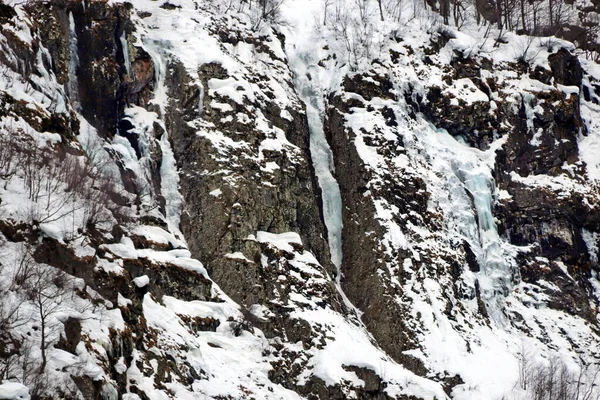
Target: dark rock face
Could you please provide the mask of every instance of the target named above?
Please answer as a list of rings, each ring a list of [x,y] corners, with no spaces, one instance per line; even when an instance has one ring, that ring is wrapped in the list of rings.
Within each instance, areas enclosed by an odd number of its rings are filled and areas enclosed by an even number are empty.
[[[198,116],[199,88],[190,85],[190,79],[181,64],[171,65],[167,83],[173,99],[166,116],[170,137],[177,161],[183,171],[181,185],[186,204],[182,227],[192,251],[207,267],[212,278],[237,301],[248,305],[265,300],[261,287],[266,280],[260,278],[260,250],[248,237],[261,230],[278,233],[294,231],[300,233],[305,244],[324,265],[329,265],[329,254],[325,239],[325,231],[317,204],[317,197],[308,150],[308,130],[305,116],[301,109],[287,109],[292,116],[291,121],[280,117],[275,104],[267,100],[265,107],[273,111],[264,114],[272,125],[284,131],[290,141],[300,149],[296,156],[273,151],[263,152],[266,162],[275,163],[280,167],[271,174],[262,173],[259,165],[246,161],[245,150],[230,149],[228,168],[234,167],[234,175],[239,182],[235,187],[223,184],[221,176],[215,173],[224,167],[215,160],[218,151],[208,139],[198,136],[190,125]],[[208,79],[226,79],[228,73],[218,64],[202,65],[200,72],[203,80],[202,119],[214,124],[225,136],[244,139],[255,153],[265,136],[260,130],[235,121],[224,123],[224,116],[220,110],[211,107],[208,84]],[[239,251],[255,263],[245,265],[226,259],[224,255]],[[222,98],[235,110],[245,111],[238,104]],[[263,181],[269,181],[274,185],[259,185]],[[221,190],[218,196],[210,193],[217,189]]]
[[[445,69],[444,82],[451,84],[458,79],[468,79],[476,88],[488,97],[489,101],[476,101],[471,104],[464,99],[443,91],[437,86],[429,88],[425,99],[414,97],[410,90],[404,93],[406,100],[417,110],[423,113],[435,126],[446,129],[450,134],[461,137],[473,146],[485,150],[493,140],[505,134],[509,131],[508,127],[503,123],[512,112],[509,107],[501,103],[492,109],[491,101],[493,92],[497,90],[495,82],[486,75],[493,68],[491,60],[485,58],[475,59],[455,51],[454,55],[449,68]],[[494,114],[496,118],[489,117]]]
[[[583,71],[578,58],[562,47],[555,53],[550,55],[548,59],[551,69],[555,84],[556,83],[568,86],[574,86],[581,87],[583,75]]]
[[[515,131],[508,138],[507,144],[498,157],[500,164],[509,168],[502,169],[503,173],[517,172],[520,176],[526,176],[532,174],[545,174],[556,175],[560,174],[564,163],[574,163],[578,158],[577,143],[577,137],[582,129],[584,129],[579,110],[579,96],[575,94],[565,95],[561,90],[539,93],[535,100],[524,100],[518,114],[513,116]],[[544,113],[536,113],[533,119],[533,130],[528,130],[526,123],[526,108],[530,109],[536,106],[542,107]],[[532,144],[532,136],[537,133],[537,144]],[[524,104],[529,101],[533,101],[533,104]]]
[[[28,10],[41,27],[40,34],[50,53],[52,66],[58,82],[64,84],[66,89],[78,91],[69,95],[73,99],[77,98],[81,114],[95,127],[100,135],[109,139],[118,133],[128,139],[140,158],[138,136],[130,131],[131,127],[123,112],[128,105],[147,107],[154,87],[154,66],[150,57],[143,49],[130,45],[127,39],[134,29],[130,17],[130,6],[126,3],[111,5],[105,2],[65,1],[32,3]],[[43,119],[43,126],[38,130],[56,132],[71,141],[79,128],[77,119],[72,115],[57,114]],[[164,199],[159,198],[160,190],[160,148],[157,142],[163,132],[155,126],[155,139],[150,141],[152,163],[150,177],[154,195],[164,209]],[[127,191],[136,194],[142,189],[137,187],[135,174],[119,162],[123,182]],[[73,57],[77,58],[75,63],[77,67],[72,78],[77,82],[68,82]],[[72,54],[72,42],[77,39],[77,52]],[[74,26],[70,26],[72,17]]]
[[[49,42],[49,49],[59,82],[66,83],[68,79],[68,67],[72,56],[70,52],[70,39],[69,14],[73,17],[77,38],[79,67],[76,72],[78,81],[81,110],[85,118],[93,124],[103,136],[111,136],[115,134],[118,121],[122,115],[123,106],[121,98],[123,79],[123,55],[119,39],[125,30],[131,31],[132,27],[127,7],[121,4],[110,6],[103,2],[91,2],[85,5],[79,1],[61,1],[55,2],[36,3],[35,7],[30,7],[30,11],[45,28],[41,31],[45,42]]]
[[[81,340],[81,324],[79,320],[75,318],[69,317],[64,324],[64,337],[60,336],[62,337],[56,347],[61,348],[73,354],[76,354],[76,348]]]
[[[493,140],[503,137],[507,140],[497,151],[494,175],[498,189],[506,191],[509,195],[497,202],[493,212],[498,219],[498,231],[514,245],[530,247],[531,251],[517,260],[523,282],[533,285],[548,296],[550,307],[595,322],[595,312],[588,301],[591,291],[589,280],[593,266],[582,236],[582,229],[598,233],[598,214],[594,207],[594,196],[585,189],[580,193],[566,185],[564,190],[527,184],[527,177],[544,176],[550,179],[567,179],[576,187],[585,187],[585,171],[578,159],[578,137],[586,132],[580,110],[579,91],[558,87],[541,90],[533,96],[526,93],[504,93],[503,83],[492,78],[490,60],[470,59],[457,54],[450,66],[444,68],[444,82],[451,87],[458,79],[466,79],[490,99],[502,93],[501,99],[515,98],[520,103],[498,100],[492,109],[490,101],[467,102],[452,96],[447,89],[432,87],[426,89],[426,98],[420,98],[421,90],[413,90],[409,84],[405,86],[404,98],[416,114],[420,112],[435,125],[464,140],[473,147],[485,150]],[[372,198],[382,198],[399,209],[402,215],[419,215],[426,221],[415,219],[412,223],[435,232],[443,226],[428,210],[428,187],[416,177],[379,171],[377,176],[364,164],[357,152],[357,135],[346,123],[354,112],[374,112],[370,98],[389,98],[389,85],[375,85],[369,78],[362,85],[363,75],[358,75],[344,81],[344,94],[329,98],[325,130],[333,152],[344,208],[343,248],[344,258],[342,286],[350,299],[363,313],[362,320],[380,345],[395,359],[418,374],[426,375],[427,371],[420,361],[406,356],[403,352],[419,345],[413,339],[419,330],[418,323],[406,323],[410,302],[403,303],[402,289],[391,285],[386,265],[400,265],[412,255],[400,250],[391,257],[380,241],[386,230],[376,218]],[[447,293],[449,300],[445,312],[451,319],[456,311],[457,299],[476,299],[479,317],[489,319],[478,282],[472,287],[461,282],[465,269],[478,274],[481,268],[469,244],[453,244],[454,254],[420,252],[421,261],[412,260],[414,266],[439,265],[435,275],[452,277]],[[529,75],[548,84],[581,87],[583,72],[576,58],[564,49],[550,56],[551,70],[535,69]],[[376,125],[373,132],[359,132],[366,145],[376,147],[377,154],[392,159],[403,153],[401,140],[387,143],[378,138]],[[400,117],[391,110],[381,110],[387,127],[396,127]],[[511,64],[517,75],[528,72],[523,64]],[[448,381],[448,391],[463,380],[458,376]],[[543,280],[557,285],[555,289],[543,288]],[[395,221],[406,232],[404,222]],[[402,272],[397,277],[402,282]],[[385,302],[394,298],[402,300]]]
[[[133,104],[145,107],[150,107],[149,103],[155,84],[155,67],[150,55],[142,48],[130,45],[128,40],[126,44],[128,48],[126,53],[122,48],[121,53],[129,55],[130,60],[124,60],[125,63],[130,61],[131,67],[130,75],[126,75],[124,81],[125,102],[128,104]],[[125,35],[130,32],[124,31]]]
[[[0,3],[0,23],[4,23],[9,21],[14,17],[17,15],[15,9],[10,6],[3,3]]]
[[[500,124],[500,119],[496,120],[490,120],[489,116],[490,110],[489,102],[478,102],[469,107],[462,99],[458,99],[458,105],[452,105],[452,98],[441,93],[439,89],[433,88],[427,95],[427,104],[423,107],[419,107],[424,114],[437,126],[445,129],[453,135],[458,136],[462,136],[475,146],[483,149],[487,148],[488,144],[492,141],[494,136],[503,133],[504,129]]]
[[[586,246],[580,234],[584,228],[596,232],[598,228],[598,213],[591,208],[588,194],[566,188],[561,191],[524,185],[508,175],[513,171],[522,176],[545,174],[551,176],[565,176],[565,166],[569,166],[575,173],[568,177],[574,185],[586,184],[585,171],[578,162],[577,136],[586,133],[580,112],[580,96],[576,93],[566,94],[559,90],[538,93],[535,100],[544,112],[535,114],[533,121],[534,131],[538,133],[539,141],[535,147],[526,139],[523,109],[515,120],[517,129],[511,133],[504,148],[498,152],[496,169],[499,187],[508,190],[512,198],[501,203],[497,209],[501,222],[499,229],[507,234],[513,244],[524,245],[535,244],[534,253],[546,258],[549,262],[525,262],[521,268],[521,274],[525,282],[535,282],[539,279],[547,279],[562,289],[548,294],[555,300],[550,303],[551,307],[592,320],[594,312],[585,298],[590,291],[589,280],[592,266]],[[563,85],[581,87],[583,72],[576,57],[563,49],[549,57],[554,82]],[[556,266],[555,262],[564,263],[572,279]]]
[[[396,356],[409,347],[402,324],[404,313],[385,299],[392,299],[386,295],[383,282],[370,282],[377,279],[377,271],[383,263],[381,251],[378,247],[378,240],[383,234],[382,228],[374,220],[375,209],[369,198],[364,196],[367,180],[362,162],[353,145],[353,132],[346,130],[342,114],[336,110],[345,108],[344,104],[339,100],[332,103],[332,107],[325,124],[325,131],[330,141],[336,164],[337,178],[346,208],[343,214],[343,246],[344,264],[342,270],[344,275],[343,286],[346,293],[358,308],[365,311],[363,321],[379,342],[387,351]],[[364,232],[374,232],[369,236]],[[365,291],[366,286],[370,289]]]
[[[170,264],[163,265],[150,262],[144,259],[136,260],[124,260],[124,267],[131,275],[134,278],[146,275],[150,281],[149,285],[138,294],[142,297],[145,292],[151,292],[160,301],[164,295],[175,297],[186,301],[201,300],[206,301],[211,299],[211,290],[212,283],[201,274]]]
[[[309,153],[309,134],[306,115],[291,86],[291,76],[287,66],[270,52],[269,47],[257,44],[256,50],[268,54],[281,69],[274,71],[291,101],[291,106],[283,107],[271,92],[272,78],[261,74],[253,75],[252,80],[260,89],[247,96],[240,103],[211,89],[211,82],[248,79],[233,75],[221,63],[202,64],[197,70],[199,81],[195,81],[180,62],[172,60],[167,69],[166,84],[170,99],[165,116],[166,126],[177,163],[181,171],[181,189],[185,202],[181,227],[193,256],[202,261],[212,278],[227,295],[244,307],[260,304],[268,308],[272,315],[264,320],[248,314],[248,328],[259,327],[267,338],[293,343],[301,342],[305,350],[327,340],[327,329],[314,330],[314,325],[292,314],[301,305],[294,303],[292,294],[300,293],[307,298],[319,298],[317,307],[345,312],[334,284],[327,275],[336,276],[331,262],[319,202],[319,193]],[[273,382],[315,398],[342,398],[348,389],[323,385],[301,387],[296,383],[306,364],[295,362],[301,355],[285,347],[275,346],[270,377]],[[293,243],[295,253],[257,241],[257,232],[281,233],[294,232],[299,234],[302,244]],[[322,266],[311,265],[312,273],[298,267],[294,258],[305,251],[313,253]],[[283,149],[263,148],[275,132],[284,135],[291,145],[285,144]],[[245,31],[232,31],[227,36],[254,43],[254,39]],[[211,139],[212,134],[242,145],[227,147]],[[214,31],[218,34],[223,30],[215,20]],[[236,324],[235,329],[244,329],[244,324]],[[314,283],[315,276],[324,282]],[[242,85],[235,89],[245,93]],[[218,108],[215,103],[227,104]]]
[[[41,37],[51,56],[53,69],[56,73],[57,81],[62,84],[66,84],[68,80],[68,68],[71,57],[70,53],[69,34],[69,19],[67,9],[69,3],[66,1],[49,3],[37,4],[31,6],[29,11],[44,29],[40,30]]]
[[[366,368],[361,368],[353,366],[347,366],[343,369],[354,372],[365,383],[364,387],[356,389],[354,393],[355,398],[362,400],[385,400],[398,399],[398,397],[390,397],[385,391],[386,384],[382,382],[380,378],[372,371]],[[327,386],[324,381],[313,376],[306,385],[298,390],[299,393],[306,396],[310,399],[321,399],[342,400],[348,398],[340,386],[341,385]],[[405,400],[402,396],[399,400]],[[406,400],[410,400],[410,398],[406,398]]]
[[[116,133],[116,127],[123,105],[119,104],[120,100],[119,92],[121,88],[121,66],[117,62],[120,50],[116,40],[121,34],[128,17],[128,13],[124,7],[109,8],[101,3],[94,2],[82,13],[74,13],[76,30],[78,34],[78,51],[80,66],[78,73],[80,97],[82,105],[83,115],[96,126],[101,135],[111,136]]]
[[[29,11],[47,28],[40,31],[59,83],[68,85],[71,56],[69,17],[72,13],[78,40],[80,110],[107,140],[119,135],[128,140],[138,159],[147,156],[151,190],[160,213],[133,216],[134,223],[170,228],[163,216],[167,201],[160,196],[163,154],[157,140],[167,131],[180,172],[181,191],[186,201],[181,226],[194,257],[201,260],[221,289],[242,306],[243,320],[227,320],[234,337],[259,328],[269,340],[270,380],[311,399],[346,399],[350,383],[329,384],[313,375],[300,386],[297,379],[307,371],[309,350],[325,346],[332,331],[325,326],[302,319],[298,310],[327,309],[353,318],[341,300],[332,278],[337,273],[331,264],[317,186],[310,158],[306,115],[292,88],[288,66],[264,43],[285,40],[277,34],[258,38],[245,31],[230,31],[215,20],[212,32],[223,42],[253,44],[254,50],[277,65],[270,71],[281,81],[287,104],[278,103],[269,75],[248,69],[247,75],[237,76],[218,62],[207,63],[190,72],[179,59],[169,59],[165,78],[169,99],[164,112],[151,102],[158,68],[148,52],[131,44],[133,26],[129,18],[130,6],[66,0],[40,3]],[[328,98],[324,129],[335,156],[336,172],[343,199],[343,247],[342,286],[350,299],[362,312],[362,322],[385,351],[416,375],[432,377],[423,360],[406,352],[422,350],[418,337],[422,315],[414,310],[408,281],[415,275],[443,281],[443,291],[435,301],[440,313],[453,322],[464,312],[460,299],[472,300],[474,317],[466,322],[484,325],[489,318],[478,281],[469,287],[463,275],[483,272],[468,241],[447,242],[441,214],[429,206],[433,196],[427,178],[395,161],[408,154],[401,135],[392,138],[381,133],[423,113],[429,121],[482,150],[500,136],[507,139],[496,155],[495,183],[508,194],[497,201],[494,210],[499,232],[513,244],[531,249],[517,260],[526,290],[541,291],[548,297],[548,306],[596,323],[596,312],[590,304],[590,275],[599,268],[585,244],[585,231],[600,233],[600,216],[593,206],[597,193],[585,192],[585,168],[579,161],[578,136],[585,133],[578,91],[556,87],[531,94],[521,93],[517,106],[501,101],[493,108],[488,101],[467,102],[432,86],[421,99],[411,88],[402,93],[384,69],[374,66],[371,72],[346,76],[339,93]],[[145,320],[144,301],[162,302],[168,296],[187,301],[222,301],[213,295],[213,284],[202,272],[147,258],[122,258],[102,244],[116,244],[127,234],[119,226],[103,238],[87,231],[94,256],[80,256],[66,243],[44,236],[36,226],[0,219],[0,231],[8,241],[30,243],[35,261],[53,266],[81,279],[122,313],[125,330],[111,330],[106,368],[117,392],[149,397],[114,366],[121,359],[127,367],[135,363],[146,377],[153,376],[155,388],[167,391],[165,383],[175,379],[191,387],[196,380],[206,379],[207,373],[165,351],[148,352],[148,348],[160,348],[160,333]],[[37,130],[61,133],[67,146],[79,128],[72,114],[47,115],[5,94],[1,99],[0,116],[20,115]],[[563,49],[549,57],[550,71],[541,68],[531,71],[521,64],[507,67],[548,84],[581,87],[584,75],[578,59]],[[464,78],[490,99],[506,87],[481,73],[492,70],[491,61],[456,55],[443,78],[449,84]],[[343,370],[354,373],[365,385],[351,388],[357,399],[389,399],[387,384],[370,368],[344,365]],[[390,229],[380,218],[375,200],[383,200],[400,230],[428,231],[421,237],[414,235],[417,251],[392,246],[383,239]],[[148,129],[149,150],[145,149],[131,117],[124,114],[128,104],[161,114],[166,126],[157,122]],[[80,320],[68,318],[58,347],[73,353],[84,338]],[[177,315],[184,328],[194,333],[216,332],[225,320]],[[7,47],[22,54],[23,64],[10,66],[22,74],[36,73],[35,52],[11,36]],[[81,376],[72,378],[85,399],[112,398],[104,384]],[[217,91],[213,83],[230,79],[237,81],[236,92],[245,92],[242,82],[251,81],[256,88],[252,97],[242,93],[240,102]],[[164,252],[174,250],[172,243],[157,243],[141,235],[129,234],[134,248]],[[302,241],[286,242],[286,249],[258,239],[258,233],[298,233]],[[529,184],[528,177],[569,178],[576,189],[557,190],[550,186]],[[359,138],[384,161],[377,172],[363,160],[355,141]],[[20,341],[0,329],[0,357],[19,352]],[[346,123],[355,112],[364,112],[378,121],[370,131]],[[118,160],[126,190],[139,195],[135,173]],[[460,376],[435,376],[449,395],[454,387],[464,383]],[[118,258],[122,273],[103,271],[97,264]],[[262,145],[275,131],[286,145],[276,149]],[[271,314],[262,319],[245,308],[263,304]],[[450,38],[441,34],[426,52],[440,51]],[[0,22],[9,24],[13,14],[0,3]],[[298,256],[310,252],[318,259],[299,266]],[[405,116],[393,104],[404,100],[412,107]],[[295,303],[296,296],[319,300],[309,305]],[[149,283],[139,288],[132,279],[147,275]],[[182,7],[166,2],[161,7],[176,12]],[[93,302],[90,294],[81,289],[76,295]],[[489,3],[481,2],[477,5],[491,15]],[[61,152],[78,151],[57,146]],[[136,351],[144,360],[133,360]],[[544,281],[555,286],[541,288]]]
[[[200,274],[172,264],[158,264],[146,259],[127,259],[123,261],[124,268],[131,276],[118,275],[94,270],[96,259],[91,257],[85,258],[77,257],[71,249],[53,239],[44,238],[41,244],[36,247],[33,257],[38,262],[47,264],[63,270],[69,274],[83,279],[89,285],[113,303],[117,303],[117,297],[118,293],[129,297],[141,299],[149,289],[159,300],[164,295],[173,296],[187,301],[196,300],[211,300],[211,282]],[[133,286],[130,280],[137,277],[147,275],[150,280],[149,287],[140,291]],[[99,249],[100,254],[104,254],[105,250]]]
[[[551,306],[593,321],[594,312],[586,298],[590,292],[589,281],[594,264],[590,262],[590,258],[587,247],[581,236],[582,229],[598,232],[598,216],[595,211],[589,208],[588,203],[581,195],[574,193],[567,197],[562,194],[539,188],[532,188],[510,182],[507,189],[513,196],[511,200],[503,203],[496,209],[501,221],[500,230],[509,237],[512,243],[524,246],[534,244],[533,254],[538,255],[545,258],[534,262],[522,262],[521,275],[524,282],[536,282],[546,280],[558,286],[561,290],[553,291],[548,295],[557,300],[550,302]],[[569,275],[565,274],[564,269],[558,268],[556,263],[565,264]]]
[[[124,331],[111,330],[111,344],[112,352],[108,354],[110,367],[109,376],[117,384],[119,393],[134,392],[123,374],[115,369],[114,365],[122,358],[127,366],[132,365],[134,349],[144,353],[150,343],[156,343],[159,333],[147,326],[143,311],[142,303],[145,295],[151,295],[159,301],[165,294],[185,301],[199,300],[208,301],[221,301],[212,297],[211,292],[212,282],[199,273],[176,265],[156,263],[144,258],[123,260],[124,274],[113,273],[94,268],[96,257],[79,258],[67,246],[53,239],[45,238],[34,250],[33,257],[38,262],[48,264],[84,280],[86,284],[102,295],[101,303],[107,300],[120,309],[126,327]],[[165,374],[176,376],[183,382],[193,383],[194,379],[202,379],[198,372],[189,364],[178,365],[166,354],[153,354],[149,357],[158,363],[160,373],[155,376],[156,385],[164,384]],[[105,382],[97,382],[86,376],[71,376],[83,396],[87,399],[106,399],[111,397]],[[69,318],[64,323],[64,336],[57,342],[57,347],[75,354],[75,350],[80,341],[89,339],[82,337],[80,320]],[[192,318],[182,314],[181,319],[193,331],[215,331],[220,321],[209,318]],[[149,285],[140,288],[136,286],[132,280],[141,275],[149,276]],[[100,258],[112,259],[115,255],[108,253],[102,247],[95,250]],[[77,295],[92,302],[99,300],[90,298],[88,292],[78,290]],[[129,305],[119,305],[119,295],[128,299]],[[0,352],[5,340],[0,336]]]
[[[392,221],[404,232],[410,232],[415,225],[437,233],[443,226],[438,216],[428,210],[430,194],[423,178],[414,172],[396,166],[392,160],[405,156],[407,151],[401,135],[395,135],[394,140],[380,132],[385,129],[392,131],[414,116],[397,114],[387,106],[378,109],[372,104],[357,100],[356,93],[365,98],[396,99],[388,94],[391,84],[378,86],[382,92],[376,92],[371,80],[378,72],[355,77],[345,85],[345,93],[330,98],[324,128],[334,156],[337,177],[343,201],[343,244],[342,287],[349,298],[363,313],[361,319],[378,344],[399,363],[418,375],[425,376],[428,372],[422,360],[405,353],[419,348],[418,335],[421,329],[418,316],[411,315],[412,302],[404,292],[403,284],[412,278],[403,265],[411,260],[410,269],[422,273],[435,265],[437,276],[449,276],[446,312],[451,316],[454,299],[463,297],[476,298],[475,289],[470,290],[461,283],[462,264],[467,265],[469,257],[456,252],[419,247],[419,256],[386,241],[390,228],[380,220],[381,210],[376,210],[375,204],[386,204],[386,210],[394,209]],[[358,127],[356,132],[347,122],[354,113],[363,113],[379,122],[370,132]],[[372,165],[366,165],[358,149],[359,136],[362,142],[386,162],[375,170]],[[481,307],[480,315],[485,316],[485,307]]]

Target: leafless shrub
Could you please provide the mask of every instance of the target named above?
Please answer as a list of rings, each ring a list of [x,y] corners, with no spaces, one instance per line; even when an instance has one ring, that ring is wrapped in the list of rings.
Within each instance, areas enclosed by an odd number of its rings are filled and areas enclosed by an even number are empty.
[[[551,357],[546,363],[536,363],[533,358],[534,352],[523,344],[521,344],[517,357],[519,365],[519,377],[518,384],[520,388],[526,392],[531,400],[600,400],[600,388],[598,381],[600,374],[600,364],[587,364],[580,362],[574,373],[558,356]]]
[[[40,349],[42,361],[39,368],[40,373],[43,373],[47,363],[47,356],[46,351],[51,344],[54,334],[61,324],[52,320],[53,316],[64,308],[64,302],[66,298],[71,291],[71,277],[62,271],[56,268],[44,266],[37,263],[33,263],[32,272],[27,280],[22,285],[26,298],[35,305],[37,312],[37,319],[40,324],[39,328],[40,332]]]
[[[559,48],[560,44],[559,40],[554,37],[550,36],[551,37],[544,38],[540,40],[540,46],[546,49],[550,53],[554,52],[557,48]]]
[[[244,331],[254,332],[254,324],[256,317],[247,310],[243,308],[242,310],[242,316],[237,318],[230,317],[229,321],[229,325],[232,332],[236,337],[240,336]]]
[[[15,268],[9,290],[14,290],[24,285],[35,273],[34,268],[35,261],[33,259],[29,246],[24,243],[20,243],[14,256]]]
[[[14,141],[10,136],[12,132],[5,132],[5,134],[0,135],[0,179],[8,180],[16,173],[17,167],[17,160],[15,156],[16,152]]]
[[[518,382],[521,389],[527,390],[529,386],[532,367],[532,361],[534,353],[531,348],[527,347],[523,340],[520,344],[519,349],[517,353],[518,366],[519,380]]]
[[[385,15],[387,15],[390,20],[399,22],[401,21],[403,8],[404,4],[403,0],[383,0],[382,4]]]
[[[515,49],[517,61],[529,67],[531,64],[540,53],[541,49],[537,49],[535,52],[534,46],[535,38],[532,36],[528,36],[524,43],[522,43]]]
[[[115,192],[114,186],[111,180],[106,176],[99,176],[92,180],[91,186],[85,188],[81,193],[84,200],[83,217],[84,227],[86,231],[97,229],[97,227],[103,224],[110,223],[117,212],[116,207],[111,200],[111,193]]]
[[[346,3],[339,1],[335,1],[333,12],[328,14],[329,16],[328,25],[334,33],[337,39],[344,45],[348,61],[351,69],[356,70],[362,60],[368,59],[372,58],[375,48],[375,27],[372,22],[372,18],[375,12],[373,4],[370,0],[355,0],[352,8],[349,8]]]
[[[252,30],[257,31],[266,25],[282,25],[284,21],[281,15],[281,10],[284,0],[212,0],[211,7],[223,14],[234,12],[246,14],[250,19]]]
[[[114,177],[107,172],[110,159],[99,143],[86,144],[87,157],[61,154],[48,148],[40,148],[28,138],[17,131],[9,128],[4,134],[0,135],[0,178],[5,181],[5,187],[16,175],[23,181],[27,195],[31,203],[27,208],[25,218],[35,224],[51,223],[69,216],[72,230],[71,237],[113,220],[113,213],[117,208],[112,199],[116,192],[112,181]]]
[[[29,388],[29,393],[32,399],[39,399],[48,398],[48,394],[50,393],[51,385],[47,374],[40,373],[40,363],[35,350],[35,344],[31,341],[24,341],[22,346],[18,365],[14,365],[10,374],[10,378],[17,380]]]
[[[246,12],[250,18],[252,27],[252,30],[257,31],[261,29],[265,24],[276,25],[280,25],[284,22],[281,16],[281,7],[284,1],[282,0],[258,0],[253,8],[252,6],[252,2],[248,1],[249,8]],[[240,1],[241,9],[246,2],[244,1]]]

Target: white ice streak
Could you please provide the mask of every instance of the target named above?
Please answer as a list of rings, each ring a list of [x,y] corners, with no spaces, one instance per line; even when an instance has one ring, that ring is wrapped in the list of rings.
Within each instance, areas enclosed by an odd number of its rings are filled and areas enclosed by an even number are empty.
[[[501,305],[502,300],[510,291],[514,273],[513,268],[514,261],[503,245],[503,241],[498,234],[495,220],[492,211],[494,200],[495,185],[491,172],[496,147],[501,144],[501,140],[495,143],[490,150],[484,152],[457,141],[445,130],[429,126],[420,136],[425,144],[425,148],[434,169],[442,179],[441,183],[445,188],[445,195],[438,198],[439,204],[448,215],[447,220],[449,225],[465,238],[476,255],[481,271],[478,277],[483,296],[491,316],[497,323],[502,321]]]
[[[360,318],[362,312],[353,305],[344,292],[341,285],[343,256],[342,249],[342,203],[340,190],[337,181],[333,175],[334,169],[333,154],[325,136],[323,125],[324,109],[325,109],[322,96],[322,88],[318,86],[316,79],[311,77],[311,71],[315,78],[318,73],[315,67],[317,60],[313,57],[314,52],[304,52],[290,51],[289,58],[289,63],[294,75],[296,88],[300,97],[305,104],[309,128],[311,157],[321,191],[323,218],[327,229],[331,260],[337,270],[336,283],[337,288],[346,306]]]
[[[166,65],[162,56],[163,54],[163,49],[166,45],[166,43],[156,40],[143,38],[143,47],[148,53],[150,55],[153,62],[154,70],[154,77],[156,84],[153,98],[150,102],[157,105],[160,110],[160,116],[165,117],[165,109],[168,99],[165,82]]]
[[[128,76],[131,76],[131,63],[129,55],[129,49],[125,31],[124,30],[122,34],[120,37],[120,42],[122,49],[122,53],[126,70]]]
[[[310,149],[312,161],[321,191],[324,218],[327,229],[332,263],[339,269],[342,263],[342,246],[341,242],[342,226],[342,204],[339,186],[333,175],[334,168],[332,152],[326,139],[323,127],[323,118],[324,106],[321,91],[314,86],[308,75],[316,63],[310,53],[302,53],[290,61],[295,74],[295,83],[299,95],[306,105],[306,110],[310,134]],[[318,71],[312,71],[313,75]]]
[[[79,67],[78,41],[75,23],[73,13],[69,11],[69,32],[70,54],[68,69],[68,73],[67,92],[72,106],[76,111],[80,111],[80,104],[77,71]]]

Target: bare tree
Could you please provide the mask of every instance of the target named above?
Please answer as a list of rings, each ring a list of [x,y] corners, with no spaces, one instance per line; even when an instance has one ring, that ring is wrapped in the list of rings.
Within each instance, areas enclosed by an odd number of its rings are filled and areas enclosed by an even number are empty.
[[[527,346],[522,339],[517,354],[518,365],[519,381],[518,380],[519,385],[522,389],[527,390],[529,385],[529,382],[532,370],[532,361],[534,354],[533,350]]]
[[[384,2],[384,7],[385,13],[390,19],[400,22],[402,14],[403,0],[388,0]]]
[[[598,381],[600,374],[600,364],[587,364],[580,362],[575,372],[568,367],[566,363],[557,356],[552,356],[544,363],[535,363],[533,351],[522,342],[517,355],[519,370],[518,386],[526,392],[531,400],[600,400],[600,388]]]
[[[372,17],[374,13],[371,0],[355,0],[352,8],[348,8],[348,4],[341,1],[335,1],[334,11],[329,18],[329,25],[337,38],[344,46],[350,67],[355,71],[362,59],[368,59],[372,57],[376,42],[375,39],[375,28],[372,22]]]
[[[333,4],[333,0],[325,0],[323,4],[323,26],[325,26],[327,25],[328,15],[328,8]]]
[[[384,20],[384,15],[383,11],[382,0],[377,0],[379,12],[381,21],[383,22]]]
[[[70,290],[70,276],[56,268],[46,266],[36,263],[33,265],[34,272],[28,280],[23,285],[27,298],[32,301],[36,308],[40,325],[40,344],[39,346],[42,360],[38,372],[43,373],[46,367],[47,361],[47,349],[52,343],[52,335],[61,324],[52,320],[54,315],[64,309],[64,302]]]
[[[16,173],[17,169],[17,163],[16,150],[13,136],[15,132],[12,130],[6,130],[4,134],[0,134],[0,179],[3,179],[7,181]]]

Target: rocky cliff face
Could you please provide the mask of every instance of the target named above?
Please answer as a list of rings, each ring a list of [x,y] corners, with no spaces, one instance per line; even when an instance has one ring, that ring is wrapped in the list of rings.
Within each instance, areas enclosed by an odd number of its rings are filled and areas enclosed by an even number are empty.
[[[411,19],[406,30],[389,21],[379,30],[378,54],[345,47],[335,25],[315,30],[302,2],[278,7],[278,20],[231,5],[187,0],[171,2],[73,0],[0,6],[1,81],[0,204],[0,275],[5,283],[0,288],[0,394],[30,391],[31,398],[142,399],[176,398],[463,399],[531,396],[523,371],[545,371],[546,363],[570,374],[580,387],[590,388],[599,355],[598,296],[598,148],[600,142],[597,65],[580,57],[571,43],[511,35],[504,44],[451,28],[434,28],[422,19]],[[324,179],[322,165],[330,165],[333,178]],[[325,153],[319,150],[319,133],[326,137]],[[510,52],[528,40],[525,54]]]

